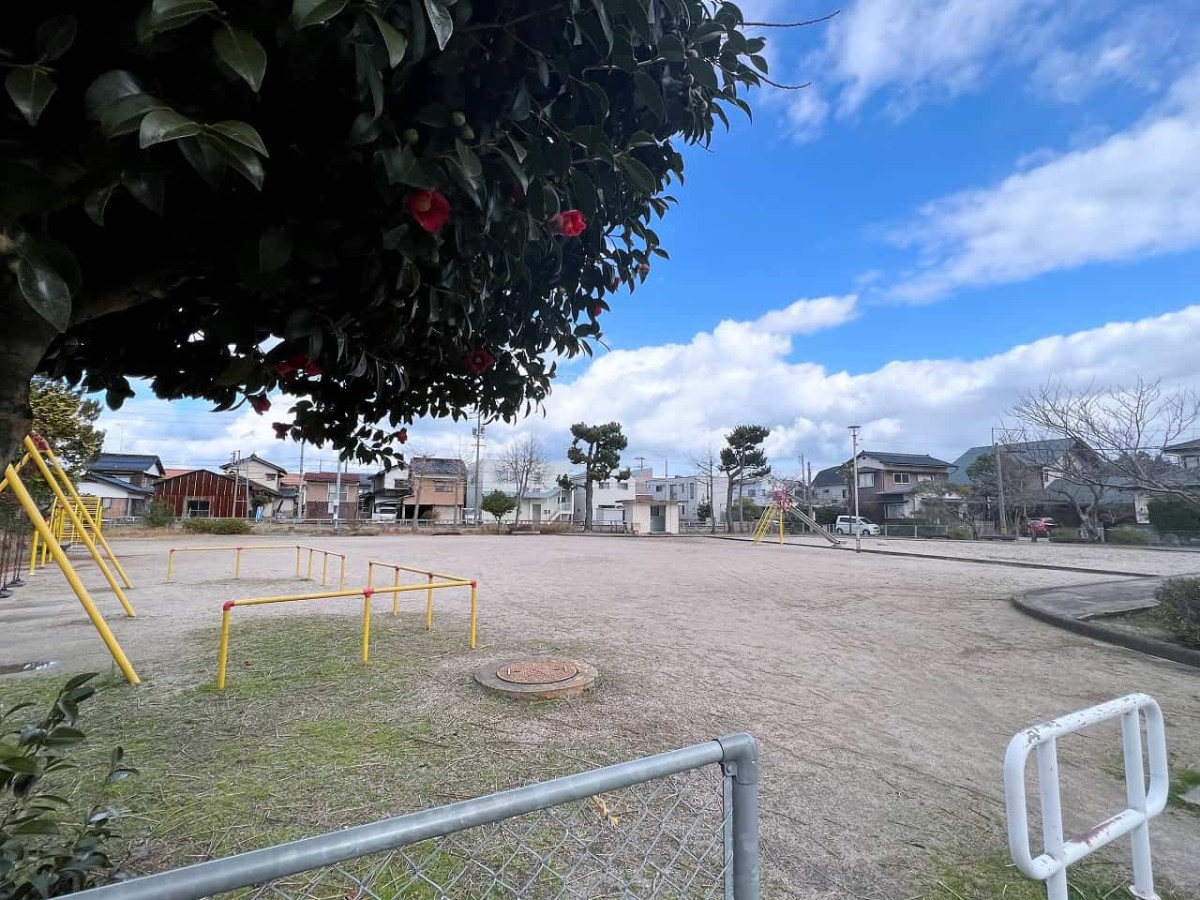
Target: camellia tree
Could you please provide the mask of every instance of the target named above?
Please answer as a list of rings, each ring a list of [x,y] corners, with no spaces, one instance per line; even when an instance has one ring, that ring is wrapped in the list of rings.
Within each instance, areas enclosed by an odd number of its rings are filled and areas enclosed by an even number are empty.
[[[702,0],[116,0],[90,4],[13,0],[0,6],[0,61],[5,71],[0,169],[0,456],[9,459],[29,425],[28,384],[36,372],[102,392],[114,409],[132,394],[130,378],[148,379],[159,398],[199,397],[224,410],[246,403],[265,415],[278,388],[296,398],[290,409],[270,412],[278,435],[333,445],[364,460],[386,455],[397,427],[419,416],[462,416],[467,408],[510,421],[544,400],[556,369],[546,357],[589,352],[612,293],[645,280],[654,256],[667,256],[652,225],[674,201],[665,191],[684,174],[679,144],[707,144],[731,108],[751,112],[743,94],[764,79],[763,38],[747,37],[736,5]]]

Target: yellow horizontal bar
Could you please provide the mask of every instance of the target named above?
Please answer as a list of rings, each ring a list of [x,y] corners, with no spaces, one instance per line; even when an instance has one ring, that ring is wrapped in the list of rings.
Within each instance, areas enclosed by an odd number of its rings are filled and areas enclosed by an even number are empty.
[[[312,547],[304,545],[295,545],[293,548],[290,544],[286,549],[298,549],[340,557],[344,557],[346,555],[320,548]]]
[[[459,581],[465,581],[469,582],[471,580],[464,577],[433,571],[426,569],[376,561],[369,561],[369,565],[383,567],[398,571],[403,571],[415,574],[427,575],[431,575],[435,577]]]
[[[327,599],[351,597],[362,597],[368,589],[372,594],[391,594],[412,591],[472,586],[469,580],[440,582],[337,591],[307,594],[260,597],[226,601],[231,606],[246,606],[319,599]]]

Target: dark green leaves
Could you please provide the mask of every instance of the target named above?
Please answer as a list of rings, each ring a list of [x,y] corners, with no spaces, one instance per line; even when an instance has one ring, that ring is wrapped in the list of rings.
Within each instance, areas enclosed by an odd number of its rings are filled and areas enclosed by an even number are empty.
[[[286,231],[277,227],[272,227],[265,230],[259,240],[259,272],[266,274],[275,272],[284,267],[292,255],[292,242]]]
[[[296,27],[300,29],[327,22],[343,11],[347,4],[348,0],[294,0],[292,14]]]
[[[213,0],[152,0],[148,23],[148,35],[152,36],[158,33],[183,27],[207,14],[219,12],[219,8]]]
[[[620,166],[635,187],[643,193],[648,194],[656,193],[658,185],[651,171],[643,164],[633,157],[625,156],[620,159]]]
[[[59,15],[44,21],[38,28],[35,35],[35,50],[40,61],[46,62],[56,60],[64,55],[74,42],[77,32],[78,23],[73,15]]]
[[[424,0],[424,6],[430,26],[434,34],[439,50],[444,49],[452,34],[454,25],[453,20],[447,8],[453,0]]]
[[[15,105],[31,126],[35,126],[40,116],[56,90],[56,86],[45,71],[35,66],[22,66],[12,70],[5,79],[5,88]]]
[[[248,84],[254,92],[259,92],[267,65],[267,56],[261,44],[251,33],[227,22],[220,25],[213,35],[213,46],[220,59]]]
[[[19,289],[26,302],[43,318],[61,332],[66,330],[69,323],[73,297],[80,287],[81,277],[74,255],[61,243],[42,236],[27,236],[14,247],[18,262],[16,272]]]
[[[192,137],[200,133],[202,126],[170,109],[162,108],[151,111],[142,118],[139,130],[139,146],[144,149],[159,143],[176,140],[187,137]]]
[[[665,118],[665,108],[661,86],[645,73],[639,71],[635,76],[635,89],[638,102],[650,109],[660,122]]]
[[[404,34],[399,31],[385,20],[382,16],[371,10],[371,16],[382,39],[387,51],[390,67],[395,68],[403,60],[407,47],[407,39]]]
[[[226,120],[209,125],[209,130],[232,142],[253,150],[263,156],[269,156],[268,151],[257,130],[246,122],[234,120]]]

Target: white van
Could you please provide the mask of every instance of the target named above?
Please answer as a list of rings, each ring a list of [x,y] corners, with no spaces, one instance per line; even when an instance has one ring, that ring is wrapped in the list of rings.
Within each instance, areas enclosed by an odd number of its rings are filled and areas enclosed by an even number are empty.
[[[860,535],[878,535],[882,532],[878,525],[865,518],[846,515],[838,517],[835,524],[835,533],[839,535],[851,535],[856,533]]]

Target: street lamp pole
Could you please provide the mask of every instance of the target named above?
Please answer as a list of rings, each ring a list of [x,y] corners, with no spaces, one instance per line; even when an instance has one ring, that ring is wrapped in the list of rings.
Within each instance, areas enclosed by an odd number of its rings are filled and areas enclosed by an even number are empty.
[[[472,430],[472,434],[475,440],[475,485],[474,512],[475,524],[481,525],[482,521],[480,476],[481,472],[481,443],[483,439],[485,430],[482,421],[482,413],[480,409],[477,413],[477,425]]]
[[[1007,519],[1006,515],[1001,455],[999,446],[996,442],[996,430],[993,426],[991,433],[998,489],[998,497],[1000,521],[1000,531],[1002,535],[1007,534]]]
[[[852,527],[855,537],[855,552],[861,552],[861,527],[859,513],[859,484],[857,455],[858,457],[858,440],[861,426],[852,425],[848,426],[852,439],[853,486],[854,516]]]

